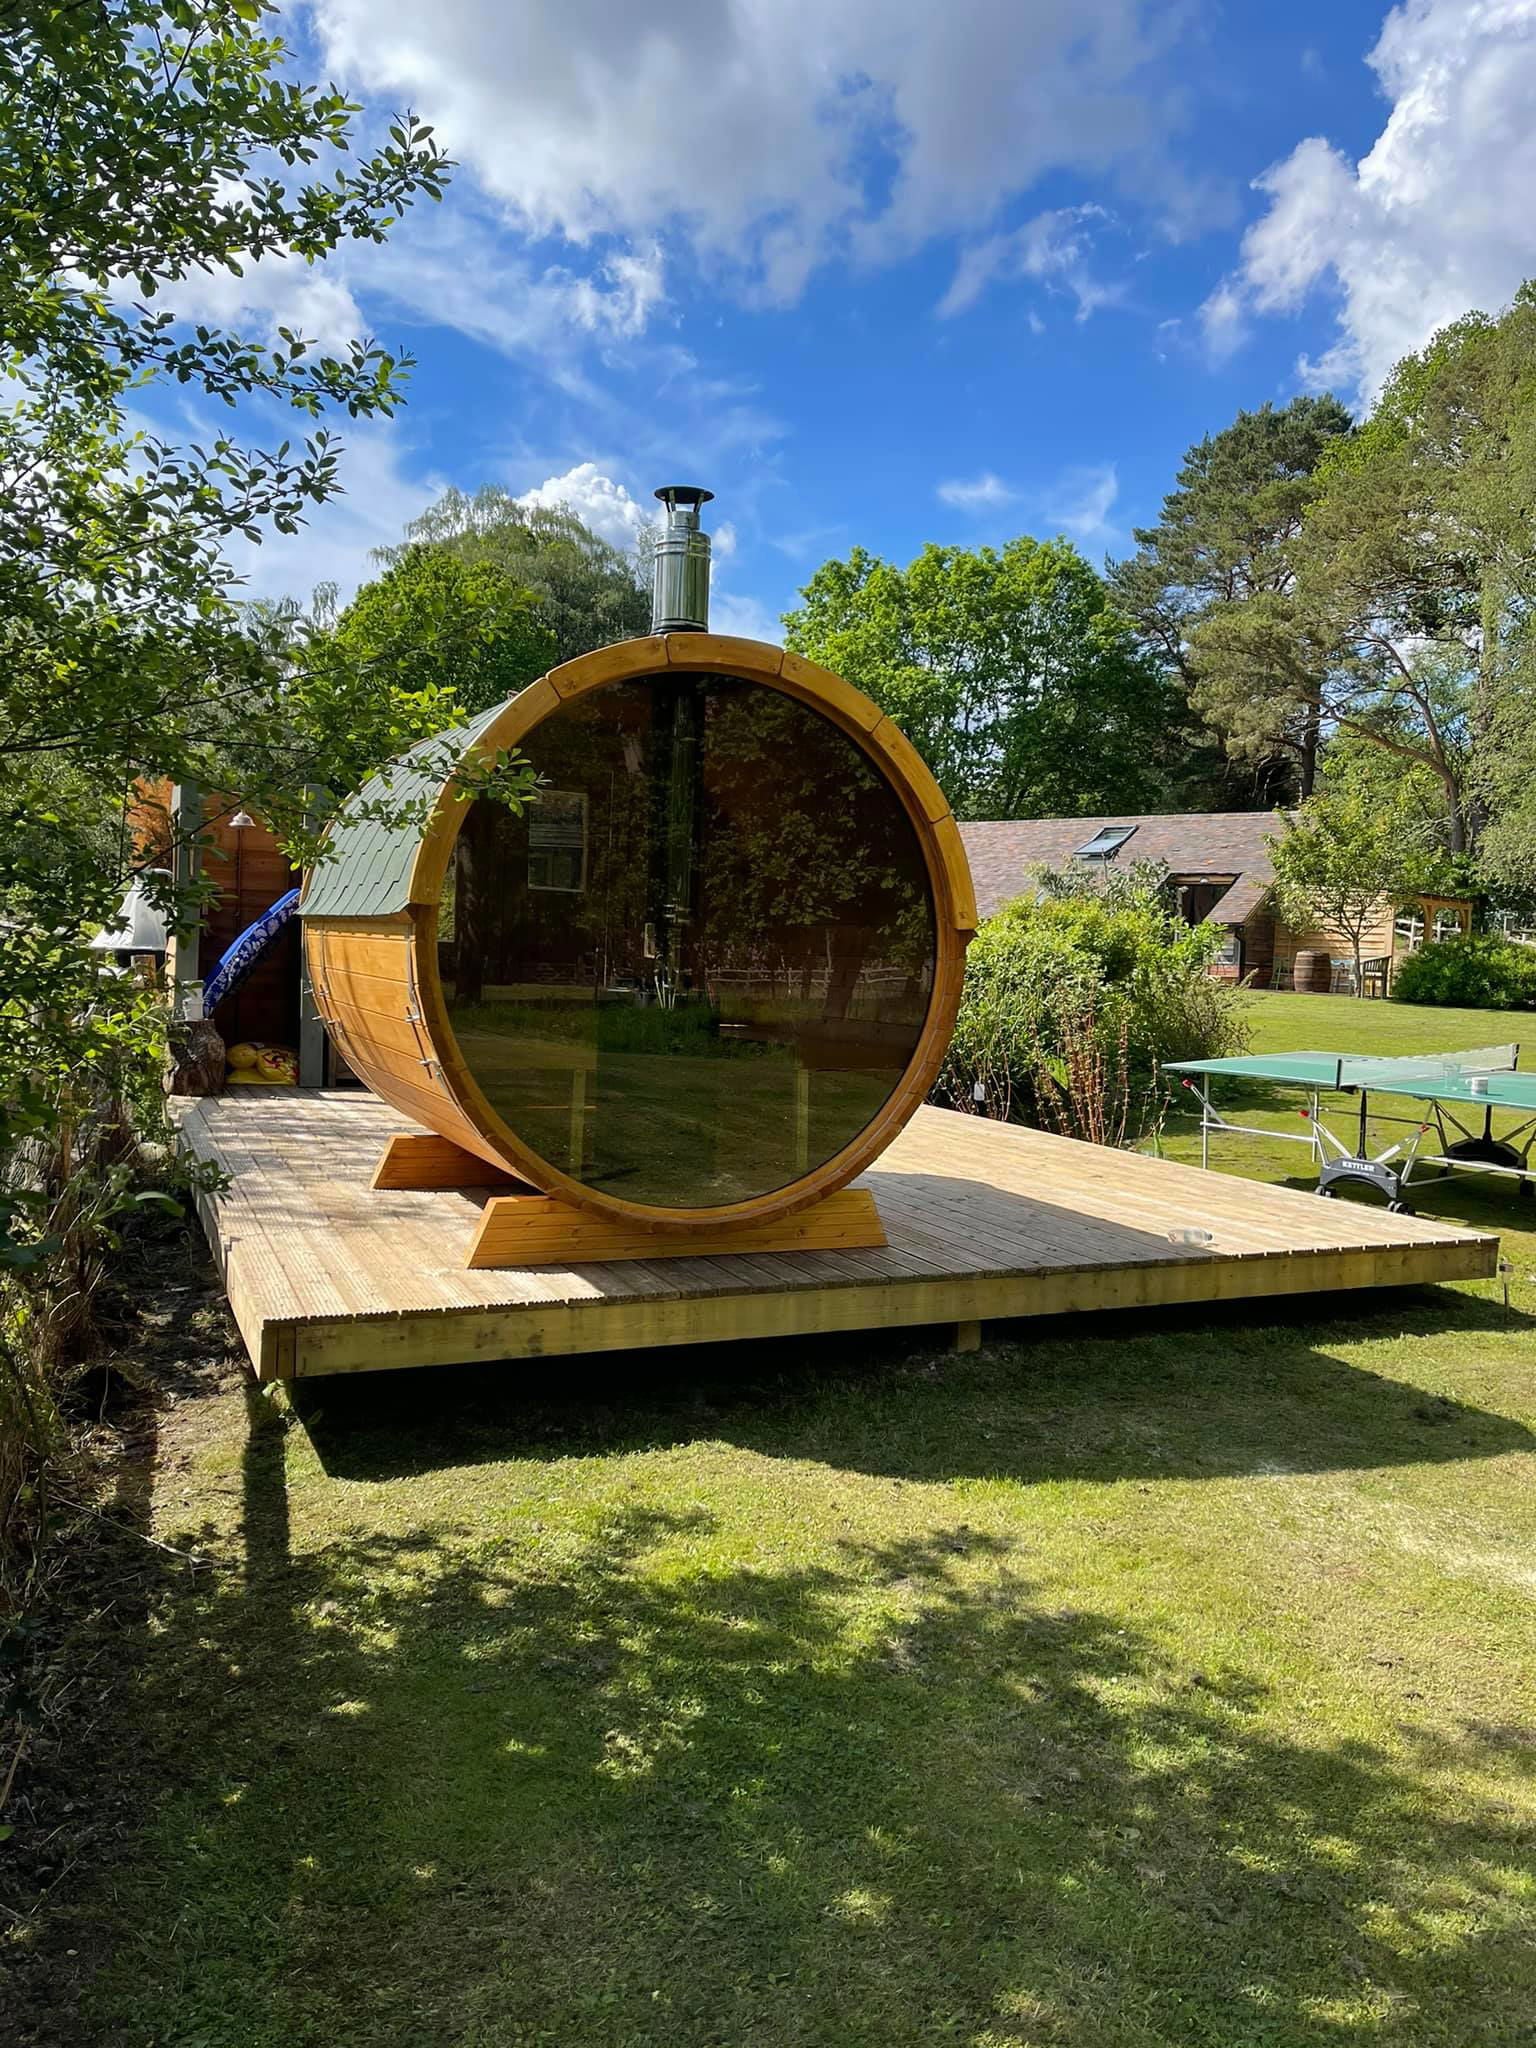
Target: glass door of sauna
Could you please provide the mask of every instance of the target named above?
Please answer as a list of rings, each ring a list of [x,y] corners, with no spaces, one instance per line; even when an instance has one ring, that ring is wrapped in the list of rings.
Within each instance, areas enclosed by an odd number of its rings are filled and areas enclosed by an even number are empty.
[[[508,1125],[552,1166],[618,1198],[667,1209],[735,1204],[797,1180],[843,1149],[879,1112],[916,1048],[931,995],[935,952],[932,901],[920,843],[898,797],[859,746],[821,714],[786,695],[740,678],[669,673],[588,692],[538,726],[524,748],[543,780],[538,799],[519,815],[485,797],[468,806],[438,933],[444,985],[458,1045],[477,1082]]]

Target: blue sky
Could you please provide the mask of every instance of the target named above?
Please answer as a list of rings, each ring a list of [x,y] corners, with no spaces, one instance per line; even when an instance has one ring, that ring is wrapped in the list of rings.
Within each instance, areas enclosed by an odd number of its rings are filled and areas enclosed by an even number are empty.
[[[623,0],[444,0],[408,11],[380,0],[315,0],[285,10],[283,28],[308,76],[336,76],[380,118],[407,104],[433,123],[462,166],[442,206],[419,208],[382,251],[353,252],[321,273],[272,264],[182,294],[197,318],[299,324],[324,341],[361,330],[417,356],[409,403],[396,425],[349,432],[348,495],[297,541],[270,541],[248,563],[253,590],[303,593],[322,576],[352,587],[379,545],[448,483],[559,497],[622,540],[657,482],[704,481],[718,493],[717,625],[777,637],[777,616],[821,559],[857,544],[904,561],[929,539],[966,544],[1066,531],[1094,558],[1128,550],[1131,527],[1153,518],[1184,448],[1246,407],[1325,385],[1364,405],[1395,356],[1471,305],[1498,306],[1536,266],[1536,0],[1294,0],[1284,7],[1231,0],[947,0],[676,0],[662,9]]]

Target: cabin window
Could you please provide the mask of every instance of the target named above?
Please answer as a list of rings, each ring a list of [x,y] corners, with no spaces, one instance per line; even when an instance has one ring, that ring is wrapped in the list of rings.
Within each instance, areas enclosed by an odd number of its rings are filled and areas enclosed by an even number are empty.
[[[529,814],[527,879],[530,890],[580,892],[586,884],[587,796],[585,791],[543,789]]]

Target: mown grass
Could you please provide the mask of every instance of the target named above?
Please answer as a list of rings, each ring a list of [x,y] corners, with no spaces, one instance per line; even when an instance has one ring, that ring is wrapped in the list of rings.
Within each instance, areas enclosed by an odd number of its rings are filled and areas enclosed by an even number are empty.
[[[1391,1056],[1496,1045],[1536,1039],[1536,1018],[1523,1012],[1434,1007],[1351,997],[1263,991],[1250,993],[1245,1000],[1255,1052],[1313,1049]]]
[[[1522,1069],[1536,1065],[1536,1020],[1520,1012],[1433,1008],[1376,1000],[1263,991],[1249,996],[1246,1005],[1252,1053],[1311,1050],[1393,1057],[1519,1044]],[[1536,1190],[1517,1195],[1516,1185],[1487,1175],[1458,1173],[1437,1179],[1427,1168],[1411,1187],[1413,1207],[1425,1215],[1443,1215],[1500,1234],[1512,1263],[1528,1271],[1536,1266]],[[1212,1135],[1209,1163],[1214,1170],[1310,1188],[1317,1178],[1308,1147],[1293,1141]],[[1306,1095],[1297,1088],[1223,1079],[1214,1084],[1213,1103],[1232,1120],[1304,1138]],[[1408,1099],[1373,1094],[1367,1140],[1373,1152],[1412,1136],[1412,1126],[1424,1109]],[[1191,1097],[1177,1092],[1174,1111],[1156,1149],[1174,1159],[1199,1163],[1198,1110]],[[1347,1144],[1357,1138],[1357,1097],[1324,1095],[1320,1104],[1328,1123]],[[1531,1121],[1517,1112],[1494,1111],[1491,1128],[1497,1137]],[[1460,1114],[1468,1130],[1481,1131],[1482,1114],[1462,1107]]]
[[[1536,1455],[1536,1300],[1530,1239],[1518,1238],[1511,1308],[1488,1283],[1367,1301],[994,1331],[978,1356],[837,1343],[323,1382],[295,1405],[227,1389],[168,1418],[155,1484],[154,1535],[223,1564],[195,1573],[174,1563],[131,1659],[133,1709],[159,1808],[105,1902],[113,1954],[90,1993],[82,2039],[157,2048],[514,2048],[873,2048],[952,2041],[976,2047],[1471,2048],[1536,2040]],[[1259,1032],[1292,1043],[1340,1042],[1329,999],[1270,998]],[[1445,1022],[1436,1043],[1485,1043],[1509,1032]],[[1408,1012],[1369,1004],[1376,1032]]]

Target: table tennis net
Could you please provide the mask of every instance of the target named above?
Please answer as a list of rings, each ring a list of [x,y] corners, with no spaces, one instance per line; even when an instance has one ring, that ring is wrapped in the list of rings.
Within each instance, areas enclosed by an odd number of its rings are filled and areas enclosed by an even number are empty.
[[[1459,1080],[1473,1075],[1503,1073],[1515,1069],[1520,1051],[1517,1044],[1466,1049],[1452,1053],[1375,1058],[1363,1055],[1341,1055],[1339,1059],[1339,1086],[1387,1088],[1420,1082],[1432,1083]]]

